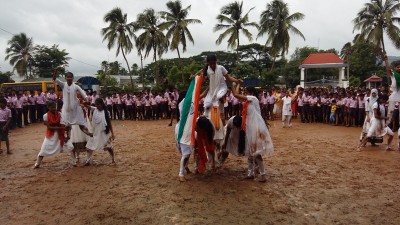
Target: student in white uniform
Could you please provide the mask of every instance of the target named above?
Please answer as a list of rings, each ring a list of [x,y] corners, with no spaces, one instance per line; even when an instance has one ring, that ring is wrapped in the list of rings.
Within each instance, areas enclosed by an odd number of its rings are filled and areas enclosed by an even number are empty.
[[[65,127],[62,123],[62,115],[56,109],[56,103],[52,101],[48,101],[47,106],[49,111],[43,116],[44,125],[47,127],[46,136],[44,140],[40,151],[37,158],[34,168],[39,168],[44,157],[49,156],[55,155],[61,152],[70,152],[74,149],[71,141],[65,138],[65,131],[66,133]],[[73,165],[75,165],[74,156],[75,155],[71,154]]]
[[[289,92],[284,92],[283,94],[282,103],[283,101],[282,114],[282,127],[285,128],[287,123],[288,127],[291,127],[292,125],[292,121],[291,123],[292,117],[292,103],[293,101],[289,94]]]
[[[95,107],[90,106],[92,113],[92,121],[93,137],[89,137],[86,145],[87,151],[87,155],[85,165],[90,165],[92,162],[92,156],[94,151],[104,150],[108,151],[111,157],[112,163],[115,163],[113,147],[111,141],[115,139],[115,137],[109,113],[106,109],[105,103],[100,99],[95,100]]]
[[[391,148],[390,146],[393,139],[394,134],[392,130],[386,125],[386,121],[390,118],[386,116],[386,112],[385,105],[386,104],[388,100],[388,96],[386,95],[382,95],[378,97],[377,102],[374,103],[372,107],[373,113],[372,119],[371,120],[371,124],[367,134],[362,140],[359,146],[359,151],[363,147],[364,147],[368,140],[368,138],[375,137],[384,137],[382,136],[388,135],[388,143],[386,149],[386,150],[390,150]]]

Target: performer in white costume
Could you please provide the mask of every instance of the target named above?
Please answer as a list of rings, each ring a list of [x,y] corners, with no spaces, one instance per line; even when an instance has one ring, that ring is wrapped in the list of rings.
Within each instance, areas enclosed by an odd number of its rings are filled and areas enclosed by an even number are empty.
[[[368,140],[368,138],[375,137],[382,137],[386,135],[390,136],[389,137],[387,146],[386,150],[389,150],[390,148],[391,143],[393,139],[393,131],[386,125],[385,120],[387,120],[390,118],[386,116],[385,102],[386,103],[388,99],[388,95],[381,95],[373,105],[372,107],[373,111],[373,115],[371,121],[371,125],[366,136],[364,137],[359,146],[359,151],[363,147],[364,147]]]
[[[79,100],[77,96],[78,91],[87,103],[88,102],[88,98],[85,92],[82,88],[77,85],[73,83],[73,79],[74,75],[70,72],[67,72],[65,76],[66,82],[62,82],[53,76],[53,80],[57,82],[58,85],[62,88],[63,92],[63,106],[61,111],[63,120],[62,123],[65,124],[68,132],[68,138],[70,137],[70,133],[71,125],[79,125],[80,129],[86,134],[92,136],[87,129],[83,111]]]
[[[243,155],[248,156],[248,170],[247,179],[254,179],[255,175],[255,167],[257,166],[260,173],[260,182],[266,182],[264,162],[262,156],[273,152],[273,144],[268,129],[262,116],[257,97],[257,91],[253,88],[247,88],[247,96],[239,94],[240,84],[235,88],[231,88],[235,97],[244,102],[244,106],[241,118],[238,120],[242,122],[240,130],[238,130],[238,122],[234,123],[234,119],[230,119],[228,123],[228,129],[231,128],[231,130],[225,138],[225,142],[222,148],[226,147],[227,152],[237,155]],[[236,127],[236,129],[232,128]]]
[[[361,134],[360,141],[366,136],[371,125],[371,121],[373,117],[373,109],[372,107],[376,102],[378,98],[378,90],[376,89],[372,89],[370,95],[367,99],[366,101],[365,108],[366,115],[365,120],[363,126],[363,130]]]
[[[115,139],[114,133],[112,125],[110,118],[109,113],[106,108],[105,104],[102,99],[95,99],[95,107],[91,106],[86,107],[91,108],[92,114],[92,120],[93,136],[89,138],[86,145],[87,151],[87,155],[85,165],[90,165],[92,162],[92,155],[94,151],[104,150],[108,151],[111,157],[112,163],[115,163],[113,147],[111,141]]]
[[[229,75],[227,70],[222,66],[217,64],[217,59],[216,55],[209,55],[206,60],[207,64],[203,71],[203,76],[209,79],[209,87],[202,93],[200,98],[205,96],[204,101],[204,115],[211,120],[215,128],[215,132],[214,139],[216,146],[216,151],[219,152],[221,146],[224,138],[224,126],[222,120],[221,109],[223,109],[223,98],[227,92],[227,85],[225,80],[230,82],[240,83],[244,82]]]
[[[50,100],[47,105],[49,110],[43,117],[44,124],[47,126],[46,136],[44,140],[40,151],[37,158],[34,168],[39,168],[44,157],[49,156],[55,155],[61,152],[70,152],[73,150],[73,146],[71,140],[65,140],[65,127],[61,123],[62,119],[62,115],[56,111],[56,103]],[[73,158],[73,165],[75,165],[74,159],[74,155],[71,153],[71,157]]]

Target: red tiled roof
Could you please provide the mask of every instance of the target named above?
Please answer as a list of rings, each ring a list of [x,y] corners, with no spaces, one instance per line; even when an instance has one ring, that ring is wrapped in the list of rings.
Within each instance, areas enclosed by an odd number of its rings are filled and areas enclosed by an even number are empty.
[[[364,82],[381,82],[384,80],[380,77],[375,75],[372,75],[372,76],[365,80]]]
[[[341,64],[345,63],[335,54],[333,53],[317,53],[315,54],[311,54],[302,62],[302,66],[304,64]]]

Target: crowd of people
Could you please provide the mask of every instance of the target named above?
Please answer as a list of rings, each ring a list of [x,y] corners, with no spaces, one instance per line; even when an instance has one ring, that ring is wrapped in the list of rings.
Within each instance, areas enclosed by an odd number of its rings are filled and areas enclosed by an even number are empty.
[[[191,101],[184,101],[187,93],[176,90],[154,93],[147,91],[136,93],[116,93],[109,95],[100,95],[96,92],[85,91],[72,82],[74,74],[67,72],[66,77],[67,83],[53,79],[63,90],[58,96],[52,89],[47,92],[38,91],[4,92],[0,99],[0,140],[6,142],[7,153],[11,154],[7,130],[43,121],[47,128],[45,139],[34,167],[39,168],[44,157],[63,152],[70,152],[74,165],[79,161],[79,154],[83,148],[87,153],[84,165],[91,165],[94,150],[107,150],[115,163],[112,141],[115,137],[111,120],[149,120],[170,119],[170,127],[175,117],[178,122],[176,126],[177,147],[182,155],[180,166],[179,179],[184,182],[184,172],[189,170],[187,163],[191,153],[195,152],[196,172],[204,172],[206,162],[211,162],[211,169],[215,170],[215,161],[223,165],[229,154],[248,157],[248,173],[247,178],[252,179],[259,173],[261,182],[265,182],[265,171],[262,156],[274,150],[267,126],[269,120],[281,119],[283,128],[292,126],[292,118],[297,118],[302,123],[323,123],[336,126],[363,127],[360,143],[361,148],[369,141],[375,145],[374,139],[389,135],[388,150],[393,138],[393,131],[398,125],[398,106],[392,111],[387,110],[389,91],[383,87],[379,90],[362,87],[356,88],[320,88],[322,87],[272,90],[249,88],[241,88],[242,80],[230,76],[224,67],[216,64],[216,56],[207,57],[207,65],[203,72],[203,77],[210,80],[206,90]],[[199,109],[197,123],[192,125],[196,134],[190,134],[185,122],[179,121],[181,114],[186,119],[193,108]],[[394,74],[400,73],[400,63],[397,64]],[[386,126],[386,121],[392,121],[392,128]],[[226,81],[232,83],[232,88],[228,89]],[[182,138],[183,129],[189,134]],[[194,92],[188,95],[192,97],[199,95]],[[198,103],[198,107],[191,105]],[[392,88],[392,93],[397,88]]]

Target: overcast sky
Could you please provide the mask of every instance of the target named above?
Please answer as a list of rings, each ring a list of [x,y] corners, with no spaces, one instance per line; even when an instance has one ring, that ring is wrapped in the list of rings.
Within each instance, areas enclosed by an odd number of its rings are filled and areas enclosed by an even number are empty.
[[[0,27],[14,34],[25,32],[28,36],[33,38],[35,44],[50,46],[57,43],[61,49],[66,49],[72,58],[91,65],[87,65],[74,60],[70,60],[68,70],[80,76],[94,74],[99,68],[100,62],[104,60],[113,61],[117,60],[124,65],[122,55],[115,57],[115,49],[108,50],[100,34],[100,30],[107,25],[103,21],[103,16],[114,7],[121,7],[123,11],[128,14],[128,21],[135,21],[137,14],[148,8],[153,8],[157,11],[166,10],[166,0],[2,0],[0,10]],[[305,19],[294,24],[306,36],[306,41],[292,35],[289,55],[298,47],[308,46],[323,49],[335,48],[339,50],[347,42],[352,41],[354,36],[352,21],[367,0],[286,0],[289,6],[290,13],[299,12],[305,14]],[[227,50],[226,42],[218,46],[214,43],[220,33],[214,33],[213,28],[216,22],[216,17],[222,6],[234,0],[182,0],[183,6],[193,5],[188,18],[196,18],[201,20],[202,24],[189,26],[195,41],[195,45],[189,44],[183,56],[187,57],[201,53],[202,51]],[[251,21],[259,22],[259,15],[265,8],[268,1],[260,0],[244,0],[244,8],[247,12],[251,7],[256,7],[250,14]],[[6,71],[13,68],[4,60],[7,42],[12,36],[0,29],[0,71]],[[139,57],[133,52],[128,55],[128,63],[140,63]],[[389,55],[400,55],[393,45],[388,44],[387,49]],[[163,58],[177,57],[176,52],[168,52]],[[253,41],[263,44],[266,40],[266,36]],[[241,44],[249,43],[243,36]],[[257,35],[257,30],[252,30],[253,36]],[[147,58],[146,63],[150,62],[152,58]]]

